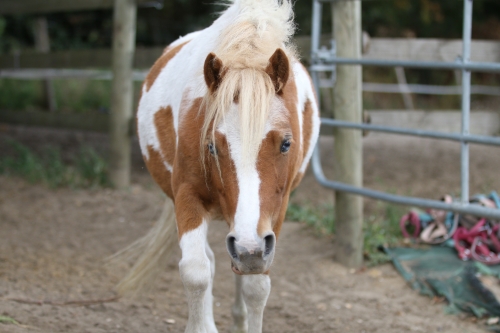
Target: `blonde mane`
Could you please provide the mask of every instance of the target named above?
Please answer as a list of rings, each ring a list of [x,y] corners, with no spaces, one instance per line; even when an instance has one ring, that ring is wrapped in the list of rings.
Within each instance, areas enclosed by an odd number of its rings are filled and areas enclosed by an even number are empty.
[[[284,50],[289,59],[296,57],[295,49],[290,43],[295,27],[293,21],[293,12],[290,0],[236,0],[232,6],[238,6],[238,14],[231,24],[223,30],[218,40],[214,53],[222,62],[222,81],[215,92],[208,91],[204,98],[205,117],[201,137],[201,154],[203,164],[207,140],[213,141],[216,128],[224,118],[233,103],[237,98],[239,109],[240,131],[242,146],[242,164],[255,163],[264,132],[266,122],[268,118],[271,101],[275,94],[275,88],[271,79],[265,70],[269,63],[269,59],[278,48]]]

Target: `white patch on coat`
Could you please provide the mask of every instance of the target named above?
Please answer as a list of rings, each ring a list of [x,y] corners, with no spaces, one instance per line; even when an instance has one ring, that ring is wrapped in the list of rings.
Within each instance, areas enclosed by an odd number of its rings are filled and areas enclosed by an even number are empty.
[[[227,143],[229,148],[230,156],[233,161],[237,178],[239,192],[234,220],[234,231],[237,236],[237,243],[241,246],[249,248],[254,248],[258,246],[260,237],[257,233],[257,227],[260,216],[260,199],[259,195],[260,183],[260,178],[256,166],[256,160],[251,163],[244,163],[242,153],[242,145],[240,133],[240,128],[239,111],[237,105],[233,104],[223,120],[218,126],[217,131],[226,136]]]
[[[312,128],[311,135],[309,139],[309,143],[308,150],[304,156],[304,159],[299,170],[300,174],[304,172],[312,155],[319,135],[320,125],[319,113],[314,90],[312,84],[309,74],[300,63],[294,63],[293,68],[297,90],[297,110],[299,118],[299,123],[301,130],[301,141],[304,141],[303,132],[304,117],[305,105],[309,100],[312,111]],[[300,146],[304,148],[304,145]]]
[[[182,43],[188,42],[195,38],[198,34],[202,32],[203,31],[197,31],[189,33],[187,35],[183,36],[180,37],[169,45],[168,46],[164,51],[163,54],[167,53],[170,50],[174,48],[179,45],[184,44]]]
[[[152,146],[156,151],[160,151],[160,143],[154,123],[154,115],[162,108],[170,106],[172,111],[174,129],[178,139],[178,130],[180,119],[184,116],[188,109],[181,110],[182,99],[186,97],[191,100],[204,96],[207,90],[203,75],[203,67],[205,59],[210,52],[215,48],[217,39],[220,33],[233,19],[237,12],[234,6],[229,8],[226,12],[209,27],[201,31],[187,35],[173,43],[177,45],[190,40],[168,63],[161,71],[148,91],[144,85],[137,113],[139,141],[142,153],[148,160],[149,156],[147,147]],[[189,92],[189,96],[185,96],[185,92]]]
[[[260,241],[260,237],[257,232],[258,224],[260,217],[260,186],[261,180],[257,168],[257,159],[246,164],[241,153],[242,145],[240,131],[239,109],[234,103],[217,129],[218,132],[226,136],[227,141],[231,158],[235,166],[235,170],[237,177],[239,191],[234,219],[234,231],[237,236],[237,243],[241,246],[251,249],[257,247]],[[282,100],[276,97],[272,101],[269,116],[262,139],[265,139],[268,132],[276,128],[281,124],[288,121],[287,111]]]

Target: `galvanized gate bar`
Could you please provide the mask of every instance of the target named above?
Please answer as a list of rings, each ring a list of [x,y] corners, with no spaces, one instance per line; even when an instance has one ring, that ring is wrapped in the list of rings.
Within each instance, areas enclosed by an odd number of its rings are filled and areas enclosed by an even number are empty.
[[[462,135],[469,135],[470,127],[470,98],[471,76],[471,72],[463,67],[462,72]],[[462,61],[463,65],[467,65],[470,60],[470,52],[472,23],[472,0],[464,0],[463,36],[463,44]],[[469,143],[462,140],[461,147],[461,202],[463,205],[467,205],[469,200]]]
[[[442,201],[434,200],[391,194],[366,188],[362,188],[335,181],[330,180],[325,177],[321,164],[320,159],[319,145],[317,145],[312,156],[312,162],[313,172],[317,180],[321,185],[335,190],[342,191],[376,199],[394,203],[419,207],[430,208],[451,211],[463,214],[470,214],[495,219],[500,219],[500,209],[495,209],[487,208],[477,205],[464,205],[457,203],[447,204]]]
[[[434,69],[457,70],[466,70],[480,72],[500,72],[500,63],[491,63],[469,62],[465,63],[459,62],[445,62],[427,61],[429,62],[421,61],[407,61],[395,60],[363,59],[340,58],[340,57],[333,59],[324,55],[325,51],[320,51],[316,54],[312,56],[319,60],[322,60],[324,64],[319,64],[310,66],[310,71],[320,71],[324,70],[325,66],[334,64],[355,65],[363,65],[387,67],[402,67],[411,68]]]
[[[390,194],[365,188],[361,188],[327,179],[324,175],[321,164],[319,150],[319,145],[317,145],[312,158],[313,173],[320,184],[333,189],[400,204],[454,211],[458,213],[469,214],[491,218],[500,219],[500,209],[491,209],[469,204],[469,143],[474,143],[499,146],[500,138],[475,135],[470,135],[470,115],[471,71],[500,72],[500,63],[490,63],[470,62],[470,53],[472,22],[472,0],[464,0],[463,41],[463,49],[462,56],[455,62],[426,62],[339,58],[335,56],[335,47],[332,43],[332,49],[320,48],[319,42],[321,33],[320,19],[323,2],[330,2],[338,0],[313,0],[313,23],[311,57],[312,63],[310,68],[316,91],[319,97],[319,81],[318,72],[326,71],[335,72],[335,64],[385,66],[386,67],[397,67],[458,70],[462,70],[462,129],[460,134],[454,133],[444,133],[421,130],[415,130],[374,125],[353,123],[331,119],[321,119],[323,125],[373,131],[457,141],[461,142],[461,198],[460,203],[446,204],[440,201]]]
[[[453,141],[465,142],[489,145],[500,146],[500,137],[493,137],[476,135],[438,132],[423,130],[415,130],[395,127],[367,124],[362,124],[350,122],[327,118],[321,118],[321,124],[326,126],[339,127],[388,133],[391,134],[407,135],[438,139],[443,139]]]
[[[314,67],[317,61],[318,61],[314,55],[318,52],[319,48],[320,39],[321,33],[321,29],[322,13],[323,5],[318,1],[313,1],[313,18],[312,27],[311,50],[311,60]],[[311,70],[312,78],[315,88],[316,92],[316,96],[320,96],[319,92],[319,88],[320,84],[319,81],[318,72]],[[332,66],[328,66],[330,69],[322,69],[322,71],[330,70]]]

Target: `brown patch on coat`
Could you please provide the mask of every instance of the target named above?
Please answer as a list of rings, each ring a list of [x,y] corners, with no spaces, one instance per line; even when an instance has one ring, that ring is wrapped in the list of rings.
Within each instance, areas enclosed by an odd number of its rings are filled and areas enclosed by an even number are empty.
[[[304,107],[304,110],[302,110],[303,115],[302,134],[303,145],[302,150],[303,148],[302,154],[304,160],[310,148],[312,132],[313,132],[313,117],[317,117],[312,107],[312,102],[309,100],[307,100]],[[296,188],[300,183],[305,173],[298,173],[295,177],[292,186],[292,190]],[[311,77],[308,75],[310,85],[313,89],[314,97],[317,106],[318,101]],[[307,70],[301,62],[300,65],[307,74]]]
[[[170,49],[167,47],[166,51],[154,64],[146,77],[145,82],[146,91],[150,91],[149,90],[162,70],[168,63],[189,41],[187,41],[176,46]]]
[[[205,144],[204,158],[205,166],[200,163],[200,151],[201,129],[204,118],[204,110],[199,110],[202,106],[202,98],[198,98],[193,101],[184,100],[181,104],[181,111],[182,117],[179,124],[178,134],[177,156],[175,160],[172,189],[175,197],[178,231],[179,239],[185,233],[198,228],[204,219],[210,219],[221,215],[230,224],[235,215],[238,194],[237,181],[234,166],[229,154],[228,144],[223,135],[216,133],[215,141],[221,172],[224,178],[222,182],[214,159],[209,152]]]
[[[197,229],[208,216],[207,209],[199,195],[199,189],[194,187],[194,185],[190,183],[182,183],[177,189],[175,196],[176,199],[175,204],[176,220],[179,240],[186,233],[195,229]]]
[[[214,157],[210,154],[206,164],[207,170],[210,170],[211,185],[216,193],[223,217],[228,222],[231,227],[234,222],[234,216],[236,212],[239,190],[235,165],[230,155],[229,146],[226,137],[216,131],[215,136],[215,146],[219,163],[220,173],[215,163]]]
[[[303,160],[303,155],[300,149],[300,144],[301,140],[298,116],[296,109],[297,95],[297,90],[294,79],[290,79],[288,83],[283,88],[283,93],[277,97],[282,98],[288,113],[288,122],[284,124],[280,124],[277,128],[269,132],[263,141],[259,152],[257,167],[261,181],[260,191],[259,189],[261,214],[257,230],[260,236],[271,228],[278,238],[285,217],[290,193],[295,182],[297,173]],[[292,142],[289,152],[283,155],[280,150],[285,134],[292,134]]]
[[[152,146],[148,145],[147,147],[149,158],[143,157],[148,170],[155,181],[168,197],[169,196],[175,202],[171,184],[172,182],[172,175],[169,170],[165,167],[163,159],[161,153],[153,148]]]
[[[260,202],[260,216],[257,228],[257,233],[262,236],[266,232],[271,230],[279,232],[281,221],[277,221],[278,215],[289,186],[290,178],[290,170],[289,165],[297,150],[291,147],[289,153],[283,154],[280,151],[284,133],[280,130],[271,130],[263,141],[258,155],[257,168],[261,182],[259,190]],[[292,140],[292,146],[296,144]]]
[[[172,107],[168,106],[161,109],[155,113],[154,118],[154,124],[156,128],[157,137],[159,141],[160,145],[160,149],[163,156],[168,164],[173,165],[174,160],[175,156],[176,144],[176,136],[173,121]]]
[[[295,177],[292,184],[291,189],[291,190],[295,190],[293,189],[297,188],[304,176],[304,174],[303,172],[299,172]]]
[[[311,101],[307,100],[304,107],[303,114],[302,136],[303,138],[303,158],[305,158],[310,148],[311,139],[313,130],[313,122],[314,112]]]
[[[179,240],[185,232],[198,228],[201,224],[204,218],[208,215],[208,211],[205,207],[204,203],[210,195],[204,180],[204,171],[201,165],[199,157],[199,149],[200,131],[202,124],[202,117],[198,115],[202,100],[199,98],[193,101],[182,100],[180,113],[182,117],[179,122],[178,131],[177,157],[174,163],[172,183],[173,192],[176,199],[176,216]]]

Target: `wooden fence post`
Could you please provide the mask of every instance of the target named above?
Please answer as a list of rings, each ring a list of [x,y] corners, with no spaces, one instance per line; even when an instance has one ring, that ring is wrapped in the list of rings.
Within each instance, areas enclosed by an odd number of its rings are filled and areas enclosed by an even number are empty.
[[[336,235],[335,240],[336,258],[341,264],[355,268],[360,267],[363,262],[363,204],[362,197],[338,191],[335,194],[335,215]],[[361,58],[361,1],[334,1],[332,6],[333,28],[336,47],[338,57]],[[362,118],[362,75],[361,66],[337,65],[337,79],[334,89],[334,115],[336,119],[360,123]],[[336,128],[335,134],[335,163],[334,168],[335,180],[362,187],[362,133],[358,130]]]
[[[115,0],[114,6],[113,29],[112,64],[113,79],[112,84],[110,131],[110,180],[116,188],[122,189],[130,186],[131,158],[131,147],[133,104],[133,91],[132,70],[135,47],[136,13],[136,2],[133,0]]]
[[[48,31],[48,26],[46,17],[41,16],[35,19],[33,27],[33,30],[36,50],[42,53],[50,53],[50,39]],[[55,112],[57,108],[57,103],[53,86],[52,80],[48,79],[43,79],[43,85],[45,102],[47,109],[51,112]]]

